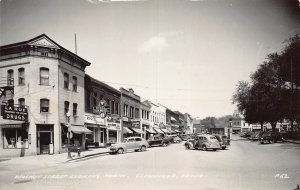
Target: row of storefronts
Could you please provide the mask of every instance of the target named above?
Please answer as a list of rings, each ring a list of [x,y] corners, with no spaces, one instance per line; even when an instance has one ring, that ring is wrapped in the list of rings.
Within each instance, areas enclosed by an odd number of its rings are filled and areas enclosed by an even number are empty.
[[[65,49],[47,36],[43,34],[27,41],[6,45],[0,47],[0,103],[1,107],[0,114],[0,153],[1,157],[23,156],[41,154],[54,154],[66,152],[68,147],[85,149],[89,147],[104,147],[114,143],[120,142],[125,138],[131,136],[140,136],[146,139],[153,135],[175,134],[184,131],[179,129],[183,123],[175,112],[167,113],[167,108],[159,104],[155,104],[149,101],[144,101],[131,89],[116,89],[86,74],[84,69],[91,64],[77,55]]]

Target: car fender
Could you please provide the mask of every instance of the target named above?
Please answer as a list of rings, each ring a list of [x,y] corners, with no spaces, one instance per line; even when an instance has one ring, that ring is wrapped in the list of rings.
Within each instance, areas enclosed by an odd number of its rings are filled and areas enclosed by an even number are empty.
[[[186,147],[187,143],[191,148],[194,148],[193,143],[189,142],[186,142],[185,145]]]

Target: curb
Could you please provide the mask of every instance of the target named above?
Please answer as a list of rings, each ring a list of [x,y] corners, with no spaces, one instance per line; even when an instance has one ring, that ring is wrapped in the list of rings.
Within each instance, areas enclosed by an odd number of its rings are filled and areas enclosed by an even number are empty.
[[[300,141],[286,140],[283,142],[287,142],[295,144],[300,144]]]
[[[103,154],[107,154],[110,152],[98,152],[100,153],[96,153],[85,155],[81,157],[73,158],[69,160],[65,161],[67,162],[70,162],[76,160],[84,159],[85,158],[94,156]]]

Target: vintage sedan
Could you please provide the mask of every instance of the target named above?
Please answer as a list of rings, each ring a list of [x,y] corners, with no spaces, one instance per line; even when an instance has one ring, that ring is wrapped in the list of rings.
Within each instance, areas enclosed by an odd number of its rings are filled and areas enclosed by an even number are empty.
[[[164,147],[170,144],[170,141],[168,139],[164,138],[163,139],[160,135],[157,135],[149,137],[149,139],[147,141],[150,147],[155,146],[164,146]]]
[[[183,145],[187,148],[185,149],[201,149],[205,151],[209,149],[211,149],[215,151],[222,148],[221,147],[220,144],[216,137],[212,135],[198,135],[192,139],[190,139]]]
[[[284,139],[280,133],[276,131],[269,131],[265,133],[261,136],[260,141],[261,144],[267,143],[271,144],[275,142],[275,143],[279,141],[284,142]]]
[[[144,139],[140,137],[127,137],[129,138],[125,138],[123,142],[121,143],[112,144],[110,147],[110,154],[119,153],[117,154],[122,154],[129,151],[145,151],[149,146],[148,142]]]
[[[223,150],[225,150],[229,144],[229,140],[226,135],[217,134],[213,134],[213,136],[215,136],[219,142],[222,149]]]

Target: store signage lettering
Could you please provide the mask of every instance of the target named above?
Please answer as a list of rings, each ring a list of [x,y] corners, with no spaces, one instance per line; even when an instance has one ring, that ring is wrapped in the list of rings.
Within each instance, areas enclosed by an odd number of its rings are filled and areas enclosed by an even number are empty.
[[[1,108],[1,114],[3,118],[4,119],[11,120],[24,121],[28,121],[28,112],[27,108],[23,107],[17,107],[6,105],[2,105]]]

